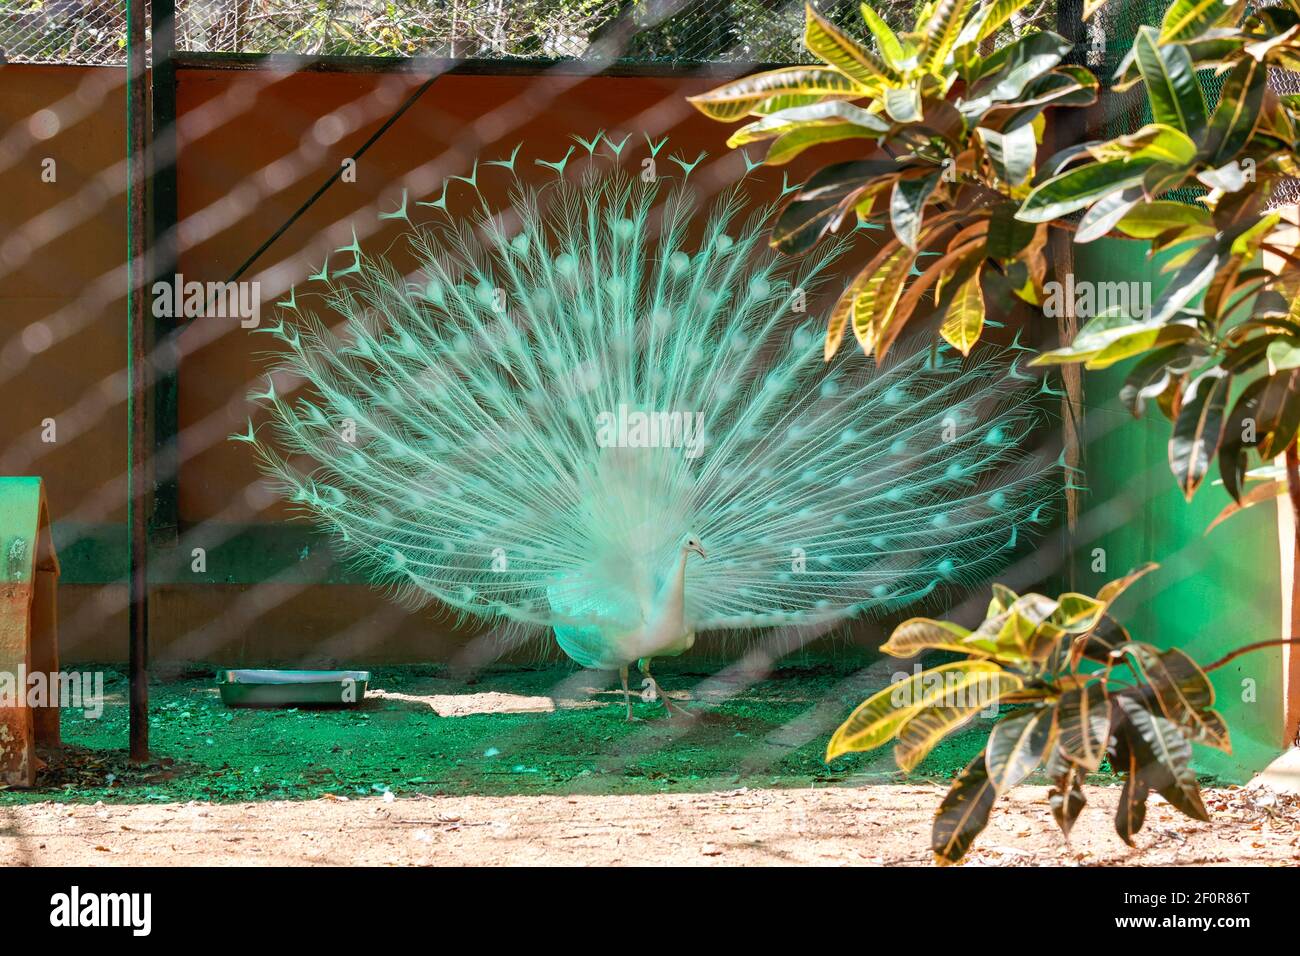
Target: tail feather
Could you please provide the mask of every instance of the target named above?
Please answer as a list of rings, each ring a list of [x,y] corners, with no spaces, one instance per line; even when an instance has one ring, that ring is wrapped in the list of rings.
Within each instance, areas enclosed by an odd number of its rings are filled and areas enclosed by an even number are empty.
[[[826,277],[841,248],[833,243],[795,262],[770,251],[765,240],[771,209],[746,216],[739,192],[726,194],[701,221],[691,193],[613,171],[534,189],[517,183],[512,206],[458,220],[443,211],[407,235],[418,270],[406,276],[384,259],[358,255],[359,270],[328,287],[323,307],[347,320],[338,334],[294,299],[278,331],[277,372],[306,384],[303,394],[265,393],[274,440],[256,442],[262,463],[288,499],[339,536],[344,549],[379,581],[416,600],[435,599],[466,614],[556,628],[561,640],[594,661],[595,636],[642,622],[685,535],[698,534],[711,555],[687,576],[686,618],[697,629],[804,624],[910,603],[980,574],[1006,557],[1009,541],[1046,523],[1044,466],[1024,450],[1039,421],[1034,384],[1015,379],[1013,365],[994,348],[968,360],[944,348],[913,353],[882,369],[849,350],[824,364],[817,328],[798,308]],[[638,416],[659,444],[646,448],[625,425]]]

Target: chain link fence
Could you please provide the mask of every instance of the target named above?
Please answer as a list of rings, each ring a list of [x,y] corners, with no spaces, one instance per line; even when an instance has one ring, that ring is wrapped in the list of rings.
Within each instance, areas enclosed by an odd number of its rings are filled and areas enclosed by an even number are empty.
[[[125,5],[123,0],[0,0],[0,62],[59,63],[101,65],[120,65],[125,63]]]
[[[176,0],[176,44],[180,51],[218,53],[287,53],[311,56],[415,56],[503,59],[579,59],[598,56],[643,63],[798,63],[810,60],[802,42],[804,0],[392,0]],[[125,62],[125,0],[0,0],[0,62],[119,65]],[[1133,0],[1105,5],[1087,24],[1081,59],[1106,83],[1132,46],[1139,26],[1159,24],[1169,0]],[[1151,120],[1144,90],[1138,86],[1122,93],[1110,92],[1104,97],[1101,135],[1111,136],[1135,130]],[[863,33],[857,0],[818,0],[821,12],[853,33]],[[876,5],[895,28],[909,27],[922,0],[887,0]],[[1275,202],[1300,202],[1300,182],[1280,183]],[[1201,74],[1208,102],[1216,101],[1223,78]],[[1300,77],[1282,72],[1273,79],[1278,90],[1300,90]],[[1053,0],[1046,0],[1033,16],[1046,26],[1053,15]],[[1176,198],[1193,201],[1195,190]]]
[[[1131,0],[1127,3],[1111,2],[1089,21],[1088,28],[1088,46],[1086,63],[1106,85],[1130,50],[1141,26],[1159,26],[1170,0]],[[1139,84],[1121,92],[1109,90],[1102,100],[1103,115],[1098,136],[1111,137],[1132,132],[1153,121],[1144,86]],[[1285,178],[1276,183],[1271,201],[1272,206],[1300,204],[1300,179]],[[1274,69],[1270,73],[1270,84],[1277,93],[1300,93],[1300,73]],[[1199,79],[1206,102],[1212,106],[1218,101],[1226,77],[1210,71],[1200,71]],[[1209,191],[1199,187],[1188,187],[1170,192],[1170,198],[1186,202],[1195,202]]]
[[[600,54],[632,62],[700,62],[797,63],[810,59],[803,47],[804,0],[401,0],[176,0],[177,47],[180,51],[223,53],[288,53],[313,56],[417,56],[542,59],[582,58]],[[125,61],[125,3],[121,0],[0,0],[0,46],[8,62],[118,65]],[[819,0],[822,13],[855,33],[863,33],[857,0]],[[898,27],[909,26],[920,0],[885,0],[881,14]]]

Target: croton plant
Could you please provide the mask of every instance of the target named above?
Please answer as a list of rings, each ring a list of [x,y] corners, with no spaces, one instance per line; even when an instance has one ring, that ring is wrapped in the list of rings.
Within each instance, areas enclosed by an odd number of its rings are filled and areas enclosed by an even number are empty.
[[[1300,0],[1243,13],[1243,5],[1180,0],[1170,7],[1159,29],[1144,26],[1115,79],[1120,87],[1143,84],[1154,121],[1134,133],[1102,142],[1082,144],[1028,196],[1018,217],[1036,223],[1082,212],[1075,241],[1087,242],[1108,234],[1144,241],[1170,278],[1144,315],[1113,311],[1096,316],[1068,346],[1039,357],[1038,364],[1081,362],[1094,369],[1139,356],[1122,387],[1121,398],[1138,417],[1150,399],[1172,423],[1169,462],[1182,491],[1190,500],[1217,459],[1221,481],[1233,499],[1220,518],[1288,489],[1300,503],[1300,481],[1295,442],[1300,423],[1300,259],[1296,258],[1294,225],[1269,203],[1280,180],[1300,174],[1296,150],[1300,95],[1276,93],[1268,84],[1269,70],[1300,68]],[[1288,465],[1247,470],[1252,450],[1264,463],[1286,452]],[[1216,102],[1207,104],[1202,81],[1216,74],[1223,82]],[[1249,493],[1243,489],[1247,478],[1266,479]]]
[[[1269,84],[1269,69],[1300,70],[1300,0],[1249,8],[1240,0],[1173,0],[1158,28],[1143,27],[1112,81],[1117,89],[1143,84],[1153,120],[1138,130],[1105,140],[1071,142],[1046,159],[1047,107],[1086,107],[1097,99],[1098,82],[1085,67],[1065,62],[1073,45],[1023,16],[1030,0],[929,0],[910,32],[896,33],[865,3],[863,39],[852,38],[808,7],[805,45],[822,63],[750,76],[691,99],[697,109],[722,122],[747,121],[728,141],[734,148],[769,141],[765,162],[781,165],[813,146],[862,140],[860,157],[823,167],[797,190],[775,224],[773,245],[796,254],[847,222],[885,227],[884,238],[833,309],[826,338],[828,359],[851,328],[865,353],[881,360],[906,324],[935,315],[943,338],[965,353],[984,332],[987,300],[1046,303],[1048,228],[1066,229],[1079,244],[1112,236],[1144,242],[1171,278],[1147,312],[1104,311],[1039,364],[1083,363],[1094,369],[1137,357],[1120,395],[1136,416],[1150,400],[1174,423],[1168,453],[1174,476],[1190,499],[1217,458],[1222,481],[1234,500],[1219,518],[1288,489],[1300,519],[1300,261],[1292,223],[1270,204],[1278,182],[1299,175],[1300,94],[1279,94]],[[1147,566],[1091,595],[1017,595],[997,585],[985,621],[974,630],[918,617],[897,627],[883,651],[906,659],[924,652],[957,653],[963,659],[930,668],[869,698],[835,731],[826,759],[893,743],[899,768],[911,771],[938,743],[990,705],[1015,705],[993,728],[981,753],[956,777],[935,818],[931,844],[938,863],[958,862],[981,832],[998,797],[1040,767],[1049,781],[1052,812],[1066,837],[1085,803],[1081,782],[1104,764],[1125,779],[1114,823],[1121,838],[1132,844],[1153,791],[1191,818],[1207,818],[1190,760],[1194,741],[1227,751],[1230,739],[1206,674],[1245,651],[1296,642],[1288,639],[1250,643],[1203,669],[1184,652],[1135,641],[1108,612],[1110,604]],[[1217,98],[1206,99],[1211,79],[1222,80]],[[1251,477],[1267,479],[1249,494],[1242,489]],[[1086,18],[1107,1],[1086,0]],[[1252,450],[1266,466],[1248,470]],[[1285,452],[1286,466],[1266,464]]]
[[[1151,399],[1171,421],[1170,468],[1187,498],[1196,493],[1217,458],[1223,484],[1233,499],[1220,518],[1289,489],[1300,514],[1300,264],[1291,222],[1268,204],[1279,181],[1300,174],[1296,149],[1300,94],[1279,94],[1269,86],[1269,69],[1300,70],[1300,0],[1250,9],[1242,2],[1173,0],[1158,28],[1142,27],[1113,80],[1116,90],[1143,84],[1153,122],[1110,140],[1075,142],[1042,159],[1047,107],[1085,107],[1097,99],[1098,82],[1085,67],[1065,62],[1072,44],[1023,16],[1030,0],[934,0],[921,6],[912,31],[896,34],[869,5],[862,5],[865,41],[846,35],[809,6],[805,43],[822,65],[786,68],[745,78],[691,99],[704,114],[722,121],[750,120],[728,140],[735,147],[770,140],[765,162],[780,165],[814,145],[863,139],[862,157],[827,166],[812,175],[783,210],[773,234],[775,246],[796,254],[846,222],[887,226],[888,234],[833,308],[826,337],[827,356],[839,348],[849,327],[866,353],[881,359],[907,323],[938,313],[941,336],[965,353],[984,331],[987,301],[1017,297],[1041,307],[1048,273],[1047,229],[1067,229],[1080,244],[1108,235],[1143,241],[1171,278],[1146,312],[1104,311],[1064,347],[1039,357],[1040,364],[1082,363],[1097,369],[1138,356],[1120,396],[1136,416]],[[1210,78],[1223,81],[1216,100],[1204,96]],[[1084,15],[1091,16],[1106,0],[1088,0]],[[1286,467],[1267,461],[1286,452]],[[1265,463],[1250,470],[1251,451]],[[1264,479],[1247,493],[1246,479]]]
[[[980,754],[956,777],[934,818],[931,847],[938,864],[959,862],[985,827],[997,799],[1040,767],[1050,783],[1049,799],[1053,816],[1067,838],[1085,803],[1082,781],[1105,764],[1124,779],[1115,819],[1117,834],[1130,846],[1144,822],[1148,795],[1154,791],[1190,818],[1208,819],[1191,762],[1193,741],[1229,752],[1229,730],[1213,707],[1215,694],[1207,675],[1185,652],[1135,641],[1107,611],[1129,585],[1156,566],[1150,564],[1102,587],[1096,596],[1068,592],[1054,599],[1037,593],[1019,595],[997,584],[985,619],[973,632],[950,622],[916,618],[901,623],[881,650],[900,659],[937,651],[959,654],[964,659],[926,669],[873,695],[856,708],[828,742],[827,761],[851,752],[873,750],[893,740],[895,760],[902,771],[912,771],[939,742],[994,705],[1018,705],[995,723]]]
[[[984,331],[987,298],[1007,293],[1038,303],[1047,270],[1047,223],[1025,223],[1015,215],[1035,183],[1046,107],[1084,106],[1096,100],[1097,80],[1085,67],[1063,63],[1073,45],[1067,39],[1018,20],[1032,0],[933,0],[921,6],[912,31],[898,34],[867,3],[860,7],[871,45],[848,35],[808,6],[805,44],[822,64],[787,68],[750,76],[690,99],[707,117],[726,122],[748,119],[727,141],[733,148],[770,140],[765,163],[783,165],[810,147],[835,142],[864,140],[863,158],[831,164],[810,176],[774,224],[773,245],[796,254],[848,221],[888,226],[888,237],[850,283],[832,310],[826,340],[827,357],[837,351],[849,327],[866,353],[882,359],[910,319],[939,311],[943,338],[966,354]]]

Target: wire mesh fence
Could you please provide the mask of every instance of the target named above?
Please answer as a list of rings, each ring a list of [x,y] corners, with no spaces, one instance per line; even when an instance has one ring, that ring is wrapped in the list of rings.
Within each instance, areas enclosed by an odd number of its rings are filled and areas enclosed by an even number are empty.
[[[314,56],[415,56],[560,59],[605,55],[632,62],[806,62],[809,58],[802,44],[804,0],[408,0],[398,3],[387,0],[178,0],[176,7],[176,44],[180,51],[222,53],[286,53]],[[0,47],[8,61],[115,65],[125,62],[125,0],[0,0]],[[861,19],[856,1],[823,0],[815,5],[832,20],[860,33]],[[886,0],[881,14],[897,25],[909,24],[919,0]]]
[[[548,59],[582,58],[600,54],[634,62],[709,62],[800,63],[811,59],[803,45],[804,0],[404,0],[176,0],[176,45],[180,51],[219,53],[285,53],[314,56],[417,56]],[[125,0],[0,0],[0,47],[8,61],[114,65],[125,61]],[[1130,45],[1138,24],[1157,21],[1166,0],[1141,0],[1113,5],[1094,20],[1093,33],[1108,63]],[[864,33],[857,0],[815,0],[820,12],[852,33]],[[895,28],[910,27],[921,0],[885,0],[874,5]],[[1030,17],[1049,26],[1055,4],[1046,0]]]
[[[125,3],[121,0],[0,0],[0,62],[64,63],[98,65],[119,65],[125,63]]]
[[[317,57],[360,56],[430,56],[456,58],[559,60],[597,57],[636,63],[799,63],[811,60],[803,44],[804,0],[404,0],[176,0],[176,46],[179,51],[202,53],[284,53]],[[125,62],[125,0],[0,0],[0,62],[119,65]],[[1076,59],[1090,67],[1107,87],[1142,25],[1158,25],[1170,0],[1130,0],[1106,4],[1087,24]],[[1120,93],[1110,89],[1102,99],[1099,135],[1113,136],[1138,129],[1152,119],[1141,85]],[[857,0],[813,0],[820,12],[852,33],[863,33]],[[909,27],[922,0],[885,0],[874,6],[896,28]],[[1046,0],[1027,17],[1050,28],[1056,15],[1055,0]],[[1203,72],[1201,79],[1208,102],[1216,101],[1223,78]],[[1300,201],[1300,184],[1289,180],[1279,187],[1277,201]],[[1296,74],[1277,74],[1273,86],[1282,92],[1300,88]]]
[[[1109,3],[1089,22],[1087,64],[1108,87],[1116,71],[1132,47],[1140,26],[1159,26],[1170,0],[1132,0],[1126,3]],[[1097,135],[1109,137],[1123,135],[1139,129],[1153,120],[1145,88],[1138,84],[1122,91],[1109,88],[1101,101],[1102,115]],[[1272,206],[1300,204],[1300,180],[1287,178],[1279,181],[1274,188]],[[1198,76],[1206,102],[1212,105],[1218,101],[1225,81],[1224,74],[1202,70]],[[1277,93],[1300,93],[1300,73],[1273,69],[1270,73],[1270,84]],[[1174,190],[1168,197],[1186,202],[1194,202],[1209,191],[1199,186]]]

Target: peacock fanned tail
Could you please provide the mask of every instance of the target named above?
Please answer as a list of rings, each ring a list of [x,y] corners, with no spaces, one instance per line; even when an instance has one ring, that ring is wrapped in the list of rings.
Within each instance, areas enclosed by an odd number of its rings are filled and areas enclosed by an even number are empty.
[[[529,187],[513,174],[511,202],[495,210],[473,184],[476,212],[458,218],[433,202],[429,221],[409,222],[405,237],[415,269],[408,274],[352,245],[349,266],[317,280],[330,325],[302,305],[308,294],[295,291],[276,328],[276,370],[262,394],[271,423],[247,436],[282,495],[336,536],[347,555],[410,601],[435,600],[464,614],[554,628],[572,657],[598,651],[601,637],[644,620],[688,533],[700,536],[710,557],[689,567],[685,620],[695,630],[821,625],[858,613],[897,608],[979,579],[1008,560],[1017,538],[1048,522],[1046,465],[1025,450],[1038,421],[1036,384],[1016,374],[1015,354],[989,347],[969,358],[929,344],[880,368],[853,349],[823,362],[820,318],[802,310],[842,249],[834,241],[797,260],[778,255],[766,243],[771,207],[746,215],[740,193],[732,189],[703,211],[689,187],[594,167],[585,172]]]

